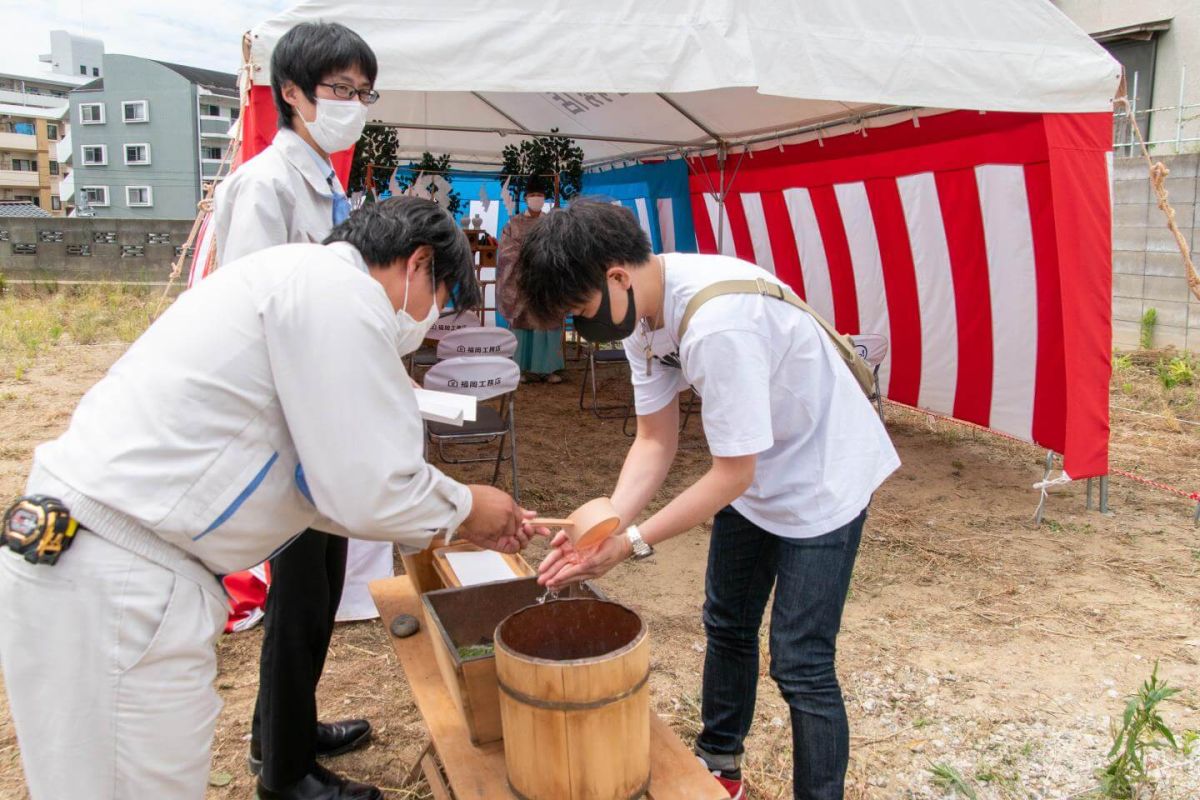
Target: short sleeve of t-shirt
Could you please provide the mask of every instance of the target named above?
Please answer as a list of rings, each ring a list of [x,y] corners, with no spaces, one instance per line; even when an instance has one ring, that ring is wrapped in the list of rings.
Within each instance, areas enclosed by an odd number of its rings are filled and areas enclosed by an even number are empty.
[[[660,410],[666,406],[689,386],[680,368],[667,366],[655,360],[649,370],[647,368],[644,345],[640,333],[625,340],[624,345],[630,368],[636,414],[645,416]]]
[[[771,343],[764,335],[746,330],[724,330],[697,336],[687,347],[684,355],[686,373],[702,398],[702,417],[705,435],[712,455],[719,457],[734,457],[762,453],[774,445],[771,415],[770,388]]]

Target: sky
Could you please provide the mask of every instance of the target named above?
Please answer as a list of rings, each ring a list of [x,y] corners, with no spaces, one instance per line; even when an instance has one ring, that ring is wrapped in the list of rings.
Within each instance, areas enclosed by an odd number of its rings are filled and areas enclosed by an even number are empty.
[[[103,40],[107,52],[133,55],[235,73],[241,62],[241,35],[255,24],[297,4],[299,0],[0,0],[0,18],[5,21],[0,33],[0,68],[36,72],[47,68],[37,61],[38,54],[50,52],[49,30],[62,29]]]

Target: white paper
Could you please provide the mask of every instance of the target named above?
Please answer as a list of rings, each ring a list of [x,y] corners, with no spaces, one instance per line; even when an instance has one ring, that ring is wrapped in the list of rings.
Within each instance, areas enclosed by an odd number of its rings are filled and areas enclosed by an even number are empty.
[[[511,579],[518,577],[509,563],[505,561],[501,554],[493,551],[478,551],[456,552],[451,551],[443,554],[463,587]]]
[[[418,408],[424,420],[459,426],[477,419],[477,399],[471,395],[465,395],[415,388]]]

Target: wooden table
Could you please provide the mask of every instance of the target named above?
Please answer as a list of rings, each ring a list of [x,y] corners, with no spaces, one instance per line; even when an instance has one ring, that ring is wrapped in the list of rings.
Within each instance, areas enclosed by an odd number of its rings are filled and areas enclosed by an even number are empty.
[[[406,639],[390,637],[430,737],[430,743],[414,765],[413,776],[418,769],[425,773],[437,800],[514,800],[508,787],[502,740],[478,747],[471,743],[463,718],[443,682],[430,642],[430,632],[423,627],[418,633]],[[692,753],[656,714],[651,713],[651,782],[647,797],[651,800],[728,800],[728,795],[703,767]],[[417,592],[407,575],[371,582],[369,588],[386,628],[397,614],[406,613],[422,619]],[[448,784],[443,783],[433,755],[440,759]]]

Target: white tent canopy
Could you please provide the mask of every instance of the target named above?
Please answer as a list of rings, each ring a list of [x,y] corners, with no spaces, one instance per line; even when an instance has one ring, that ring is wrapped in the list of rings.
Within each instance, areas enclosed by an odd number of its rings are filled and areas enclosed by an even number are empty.
[[[401,159],[427,151],[451,154],[459,162],[495,163],[509,137],[555,130],[578,140],[591,164],[690,149],[716,149],[810,138],[817,129],[922,108],[1033,112],[1108,112],[1121,75],[1118,63],[1046,0],[655,0],[543,0],[461,0],[455,3],[430,3],[425,0],[311,0],[256,26],[250,33],[251,77],[259,86],[270,82],[270,57],[275,43],[293,24],[317,20],[341,22],[361,34],[378,54],[380,102],[372,107],[372,120],[398,127]]]

